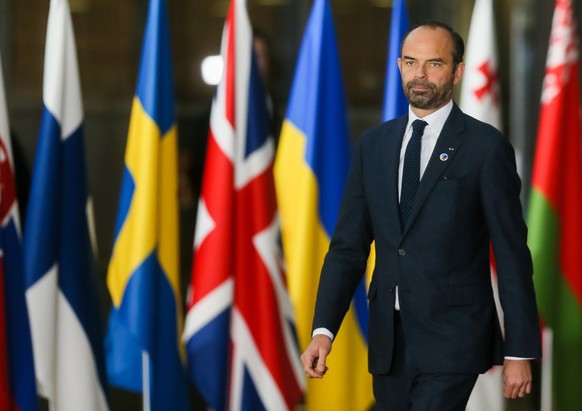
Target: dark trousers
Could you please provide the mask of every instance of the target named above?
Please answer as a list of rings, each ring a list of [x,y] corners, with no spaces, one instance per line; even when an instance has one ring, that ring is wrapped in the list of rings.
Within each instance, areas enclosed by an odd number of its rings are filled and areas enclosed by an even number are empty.
[[[375,410],[382,411],[464,411],[478,376],[477,374],[442,373],[426,373],[416,368],[407,356],[404,335],[399,315],[396,315],[395,328],[395,346],[392,367],[389,374],[373,375],[373,389],[376,402]]]

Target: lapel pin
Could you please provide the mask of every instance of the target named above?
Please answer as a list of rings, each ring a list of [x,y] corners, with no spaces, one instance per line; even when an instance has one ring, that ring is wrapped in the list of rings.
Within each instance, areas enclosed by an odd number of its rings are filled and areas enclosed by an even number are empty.
[[[448,155],[445,153],[441,153],[439,157],[441,161],[447,161],[448,159]]]

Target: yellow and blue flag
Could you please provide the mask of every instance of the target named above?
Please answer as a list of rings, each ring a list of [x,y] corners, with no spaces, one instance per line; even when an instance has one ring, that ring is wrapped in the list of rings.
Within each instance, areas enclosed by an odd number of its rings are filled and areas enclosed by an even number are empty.
[[[283,246],[288,273],[288,286],[296,316],[296,325],[301,348],[305,348],[311,339],[311,327],[320,272],[337,219],[340,200],[348,170],[351,154],[345,102],[332,15],[328,0],[315,0],[304,35],[298,59],[285,120],[282,129],[275,164],[275,177],[278,203],[281,216]],[[308,380],[306,402],[308,411],[326,409],[353,411],[368,409],[373,402],[371,377],[367,370],[367,308],[364,283],[358,288],[352,307],[345,317],[341,331],[334,341],[333,353],[328,359],[329,372],[322,381]]]
[[[151,0],[147,19],[136,92],[133,102],[125,158],[125,165],[114,237],[114,245],[107,278],[108,288],[113,302],[106,341],[106,358],[110,385],[141,393],[152,410],[184,410],[188,407],[186,379],[183,350],[180,339],[183,322],[179,276],[177,178],[177,134],[175,122],[173,84],[168,19],[165,0]]]

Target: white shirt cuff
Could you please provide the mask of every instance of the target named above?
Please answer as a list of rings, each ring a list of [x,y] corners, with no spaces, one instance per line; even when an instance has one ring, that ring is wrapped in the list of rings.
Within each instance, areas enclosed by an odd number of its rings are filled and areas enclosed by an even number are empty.
[[[318,328],[313,331],[312,336],[313,337],[317,335],[325,335],[329,337],[332,341],[334,340],[334,336],[328,329],[321,327],[322,328]]]

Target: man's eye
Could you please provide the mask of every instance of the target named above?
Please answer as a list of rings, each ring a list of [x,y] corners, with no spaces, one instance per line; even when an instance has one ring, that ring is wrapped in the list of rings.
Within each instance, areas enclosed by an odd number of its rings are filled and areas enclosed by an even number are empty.
[[[431,67],[436,68],[436,67],[440,67],[441,65],[440,63],[436,62],[432,62],[431,65]]]

